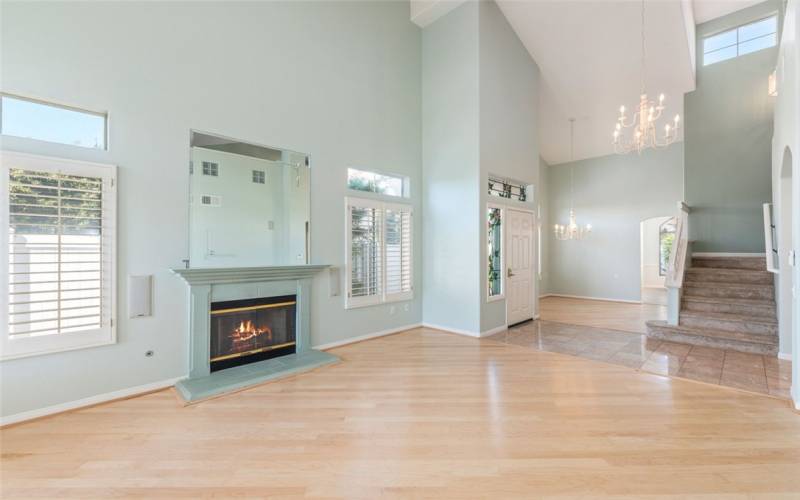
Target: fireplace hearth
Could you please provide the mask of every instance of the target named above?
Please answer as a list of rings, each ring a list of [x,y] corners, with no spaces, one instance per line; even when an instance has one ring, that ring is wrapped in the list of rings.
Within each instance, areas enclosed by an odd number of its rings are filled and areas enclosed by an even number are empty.
[[[296,349],[296,315],[297,299],[294,294],[274,297],[213,302],[210,309],[210,371],[213,372],[255,362],[295,353]]]
[[[176,383],[176,390],[187,405],[266,382],[301,373],[337,362],[338,358],[332,354],[311,348],[311,289],[313,276],[329,266],[323,265],[265,267],[173,269],[188,285],[189,297],[189,370],[187,378]]]

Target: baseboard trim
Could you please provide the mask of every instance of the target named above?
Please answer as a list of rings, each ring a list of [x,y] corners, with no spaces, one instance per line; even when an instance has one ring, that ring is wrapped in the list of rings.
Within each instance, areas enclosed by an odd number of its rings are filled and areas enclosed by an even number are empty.
[[[554,294],[547,294],[546,297],[556,297],[578,299],[598,301],[613,302],[625,303],[634,304],[641,304],[641,301],[620,299],[598,297],[588,296],[570,295],[566,294]],[[545,296],[540,296],[541,299]]]
[[[482,337],[486,337],[499,333],[508,329],[508,326],[509,325],[505,324],[488,330],[482,331],[480,335]]]
[[[782,360],[791,361],[792,359],[792,355],[788,353],[778,353],[777,357]]]
[[[177,382],[186,378],[182,376],[111,392],[37,409],[5,416],[0,418],[0,427],[4,427],[10,425],[57,414],[110,402],[117,400],[126,399],[142,395],[174,386]]]
[[[398,333],[423,326],[423,323],[414,323],[398,327],[379,331],[355,337],[352,337],[338,341],[313,346],[314,349],[321,350],[326,350],[368,340]]]
[[[692,255],[694,257],[765,257],[767,253],[744,253],[712,252],[693,252]]]
[[[545,294],[539,295],[538,299],[546,298],[552,296],[553,296],[553,294],[547,293]]]
[[[454,328],[431,323],[423,322],[422,327],[429,328],[457,334],[476,338],[480,338],[483,334],[480,332]]]

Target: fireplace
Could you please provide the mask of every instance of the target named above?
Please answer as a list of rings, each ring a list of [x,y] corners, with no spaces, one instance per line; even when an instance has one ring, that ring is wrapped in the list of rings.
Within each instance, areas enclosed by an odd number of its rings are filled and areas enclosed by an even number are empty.
[[[212,302],[210,310],[210,371],[213,372],[237,366],[295,353],[296,349],[296,333],[295,329],[297,301],[296,294],[264,298]]]

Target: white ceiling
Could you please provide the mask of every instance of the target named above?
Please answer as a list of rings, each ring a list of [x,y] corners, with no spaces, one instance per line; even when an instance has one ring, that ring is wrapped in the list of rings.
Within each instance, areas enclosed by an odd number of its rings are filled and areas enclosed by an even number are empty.
[[[695,21],[699,24],[728,14],[762,2],[765,0],[693,0],[693,6]]]
[[[570,161],[568,117],[576,117],[574,159],[613,154],[612,135],[620,104],[630,109],[637,104],[641,85],[640,2],[599,0],[566,1],[548,0],[498,0],[498,4],[541,70],[541,82],[539,124],[540,153],[547,163],[554,164]],[[683,94],[694,89],[694,78],[680,0],[648,2],[646,8],[647,71],[646,86],[650,94],[656,97],[662,92],[666,95],[667,114],[683,113]]]
[[[574,160],[613,154],[612,135],[620,104],[630,109],[637,105],[641,86],[640,12],[641,4],[638,0],[496,0],[500,8],[541,70],[539,129],[540,154],[550,165],[570,161],[569,117],[576,117]],[[646,89],[652,98],[663,92],[666,96],[666,120],[683,113],[683,94],[694,89],[694,24],[704,22],[756,4],[764,0],[646,0]],[[411,19],[423,28],[466,0],[410,0]]]

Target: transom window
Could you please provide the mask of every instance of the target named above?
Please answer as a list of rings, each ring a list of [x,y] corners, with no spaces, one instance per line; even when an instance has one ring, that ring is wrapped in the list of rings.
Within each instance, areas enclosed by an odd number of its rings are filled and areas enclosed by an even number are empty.
[[[705,66],[775,46],[777,42],[777,16],[776,15],[704,38],[703,43],[703,65]]]
[[[4,359],[111,343],[115,340],[113,321],[115,306],[115,168],[111,166],[8,153],[3,153],[0,183],[0,220],[3,226],[2,265],[8,272],[2,273],[0,295],[0,316],[4,325],[0,341],[0,356]]]
[[[502,198],[511,199],[523,202],[528,201],[529,193],[531,191],[531,187],[522,182],[506,179],[502,179],[498,177],[490,177],[488,181],[488,194],[494,196]]]
[[[408,177],[397,175],[380,173],[352,168],[348,168],[348,176],[347,185],[349,189],[397,197],[409,197],[408,182]]]
[[[0,98],[0,132],[4,135],[26,138],[95,149],[107,149],[107,115],[103,114],[11,95],[3,94]]]

